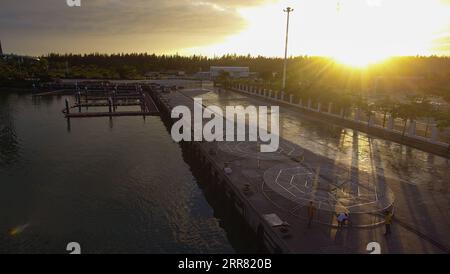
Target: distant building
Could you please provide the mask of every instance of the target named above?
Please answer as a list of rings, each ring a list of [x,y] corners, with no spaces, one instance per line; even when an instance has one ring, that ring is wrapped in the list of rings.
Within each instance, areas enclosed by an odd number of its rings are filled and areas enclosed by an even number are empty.
[[[210,77],[213,78],[220,77],[221,73],[226,72],[233,78],[248,78],[250,75],[250,71],[249,67],[227,67],[213,66],[211,67],[210,68]]]
[[[202,80],[210,80],[211,78],[211,73],[209,72],[197,72],[194,76],[195,79]]]
[[[174,70],[165,70],[167,71],[162,71],[161,70],[160,75],[162,75],[170,77],[180,77],[185,76],[185,72],[184,71]]]
[[[146,73],[145,74],[146,79],[160,79],[164,78],[165,79],[178,78],[182,78],[186,76],[186,72],[185,71],[175,70],[169,70],[165,71],[150,71]]]

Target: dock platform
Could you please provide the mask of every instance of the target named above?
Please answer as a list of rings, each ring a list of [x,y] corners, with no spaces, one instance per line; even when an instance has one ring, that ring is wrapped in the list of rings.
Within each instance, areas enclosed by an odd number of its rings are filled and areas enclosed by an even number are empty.
[[[159,115],[159,110],[152,98],[151,93],[151,89],[147,88],[145,90],[140,86],[136,86],[136,90],[134,91],[113,89],[115,90],[96,91],[90,92],[88,90],[84,91],[78,91],[74,92],[75,102],[72,106],[66,100],[66,106],[63,112],[66,118],[81,118],[104,117],[136,116],[155,116]],[[117,111],[117,108],[124,106],[140,106],[140,111]],[[89,110],[89,107],[106,107],[105,111],[99,111],[91,112],[82,110]]]

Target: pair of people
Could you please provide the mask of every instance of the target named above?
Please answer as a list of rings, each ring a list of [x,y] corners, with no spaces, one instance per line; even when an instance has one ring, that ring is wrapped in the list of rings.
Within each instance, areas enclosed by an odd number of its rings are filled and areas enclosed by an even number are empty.
[[[390,211],[386,211],[384,217],[385,232],[384,235],[387,236],[391,234],[391,226],[393,217],[393,213]],[[349,214],[347,213],[342,212],[337,215],[338,227],[338,228],[342,228],[349,220]],[[309,203],[308,210],[308,228],[310,228],[315,214],[316,209],[312,201]]]
[[[337,217],[338,224],[338,228],[342,228],[349,220],[349,216],[348,213],[342,212],[338,214]]]
[[[310,228],[316,211],[316,209],[313,202],[311,200],[308,207],[308,228]],[[348,222],[349,218],[349,217],[348,213],[342,212],[337,215],[338,227],[341,228]]]

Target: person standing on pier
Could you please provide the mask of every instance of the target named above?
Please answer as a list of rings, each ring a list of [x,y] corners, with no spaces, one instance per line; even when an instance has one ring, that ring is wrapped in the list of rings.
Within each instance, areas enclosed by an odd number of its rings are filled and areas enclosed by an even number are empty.
[[[391,234],[391,227],[393,215],[390,211],[386,212],[385,215],[384,221],[385,227],[385,231],[384,235],[386,236]]]
[[[316,209],[312,201],[310,201],[308,208],[308,228],[310,228],[311,227],[312,221],[314,217]]]

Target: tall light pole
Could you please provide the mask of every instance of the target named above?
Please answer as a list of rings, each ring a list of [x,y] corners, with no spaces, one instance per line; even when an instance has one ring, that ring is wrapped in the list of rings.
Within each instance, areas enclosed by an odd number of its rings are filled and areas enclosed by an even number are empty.
[[[283,91],[285,91],[286,85],[286,79],[287,63],[288,45],[289,26],[290,14],[290,13],[294,11],[295,10],[290,7],[288,7],[283,11],[287,13],[287,18],[286,33],[285,52],[284,63],[283,76],[283,80],[282,87]]]

